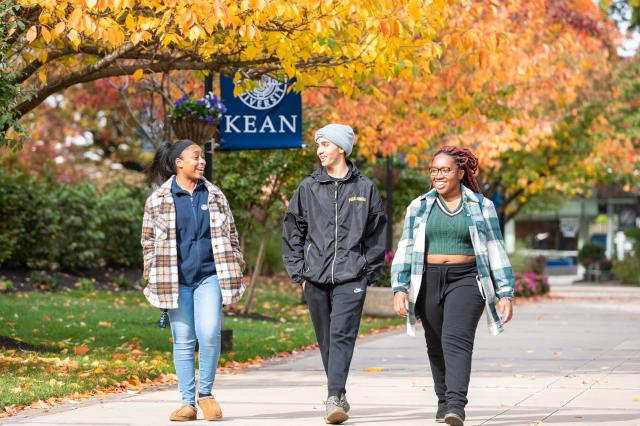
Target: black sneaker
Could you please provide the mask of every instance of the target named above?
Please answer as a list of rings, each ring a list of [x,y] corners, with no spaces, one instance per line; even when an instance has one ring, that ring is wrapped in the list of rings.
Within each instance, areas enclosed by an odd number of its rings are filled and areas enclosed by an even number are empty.
[[[324,419],[327,424],[340,424],[346,421],[349,417],[345,411],[341,403],[340,399],[336,396],[332,396],[325,402],[326,408],[326,415]]]
[[[445,415],[444,420],[447,425],[454,426],[463,426],[464,424],[465,416],[464,411],[460,412],[459,410],[449,410]]]
[[[436,419],[435,419],[437,423],[444,423],[445,421],[445,415],[447,412],[447,403],[445,402],[443,403],[438,403],[438,408],[436,414]]]

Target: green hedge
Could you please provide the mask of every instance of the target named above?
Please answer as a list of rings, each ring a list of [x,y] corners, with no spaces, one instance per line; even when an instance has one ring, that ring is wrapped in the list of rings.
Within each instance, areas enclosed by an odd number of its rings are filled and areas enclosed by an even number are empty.
[[[29,177],[19,173],[6,173],[0,170],[0,243],[0,264],[18,267],[71,271],[106,266],[141,266],[140,230],[144,203],[148,191],[129,186],[123,182],[115,182],[100,191],[94,183],[69,184]]]

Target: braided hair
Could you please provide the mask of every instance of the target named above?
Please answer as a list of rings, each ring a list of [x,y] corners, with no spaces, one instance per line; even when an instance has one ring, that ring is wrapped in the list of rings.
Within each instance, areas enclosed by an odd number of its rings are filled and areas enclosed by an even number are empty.
[[[434,154],[433,158],[440,154],[444,154],[452,157],[459,168],[465,171],[462,181],[463,184],[474,192],[479,193],[481,192],[480,187],[475,175],[478,169],[478,158],[468,148],[453,146],[441,146]]]

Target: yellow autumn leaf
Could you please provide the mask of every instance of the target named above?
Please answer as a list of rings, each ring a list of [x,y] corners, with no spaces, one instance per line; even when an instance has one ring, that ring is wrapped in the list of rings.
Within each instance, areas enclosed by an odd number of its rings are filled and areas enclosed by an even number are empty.
[[[41,28],[42,37],[45,42],[49,43],[51,40],[51,33],[47,27],[43,26]]]
[[[38,78],[39,80],[43,85],[46,84],[47,78],[46,74],[46,70],[45,68],[41,68],[38,72]]]
[[[136,32],[132,34],[130,39],[133,44],[136,45],[140,42],[141,38],[141,34],[142,33]]]
[[[37,29],[35,25],[32,25],[27,32],[26,37],[26,38],[28,42],[32,42],[36,39],[37,35]]]
[[[132,14],[128,14],[125,20],[125,27],[130,30],[133,30],[135,27],[135,19],[134,19]]]
[[[40,51],[38,55],[38,59],[41,63],[45,63],[47,61],[48,55],[48,50],[44,50],[44,49]]]
[[[61,35],[64,31],[66,27],[66,26],[65,22],[59,22],[55,27],[54,29],[56,34],[59,35]]]
[[[409,14],[414,20],[418,20],[420,18],[421,12],[420,1],[418,0],[411,0],[408,5],[408,8]]]
[[[144,73],[145,72],[141,69],[137,69],[133,74],[132,76],[134,80],[138,80],[142,78]]]

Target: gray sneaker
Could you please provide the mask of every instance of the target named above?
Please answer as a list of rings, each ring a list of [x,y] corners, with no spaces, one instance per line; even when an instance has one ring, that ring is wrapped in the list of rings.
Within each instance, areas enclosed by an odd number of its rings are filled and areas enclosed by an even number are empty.
[[[326,415],[324,419],[327,424],[340,424],[346,421],[349,417],[345,411],[343,407],[340,399],[336,396],[332,396],[325,402],[326,408]]]
[[[350,410],[350,405],[347,400],[346,398],[346,394],[342,394],[340,398],[340,404],[346,413],[348,413]]]

